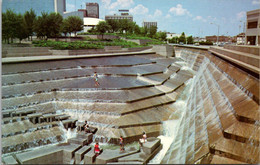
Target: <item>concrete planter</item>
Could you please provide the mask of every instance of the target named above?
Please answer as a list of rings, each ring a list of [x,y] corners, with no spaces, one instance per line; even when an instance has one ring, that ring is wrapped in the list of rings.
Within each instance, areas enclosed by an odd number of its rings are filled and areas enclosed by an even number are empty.
[[[109,35],[102,35],[104,36],[100,35],[78,35],[78,37],[88,37],[92,39],[119,39],[120,37],[119,36]]]
[[[158,54],[168,57],[175,57],[175,54],[173,46],[167,45],[153,45],[152,51],[153,51],[157,52],[155,53]]]
[[[140,45],[144,45],[150,42],[152,42],[152,40],[148,39],[125,39],[126,41],[130,41],[136,43]]]

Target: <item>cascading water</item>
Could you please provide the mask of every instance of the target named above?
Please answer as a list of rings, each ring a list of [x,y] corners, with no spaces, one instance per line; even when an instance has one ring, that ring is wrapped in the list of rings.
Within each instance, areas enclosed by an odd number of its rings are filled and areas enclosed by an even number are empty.
[[[148,163],[155,164],[159,164],[165,155],[170,146],[174,141],[176,137],[178,129],[180,126],[181,121],[186,110],[186,108],[187,96],[190,94],[191,90],[191,85],[192,81],[190,80],[184,85],[186,86],[182,94],[178,100],[172,105],[172,107],[175,111],[169,116],[169,120],[163,122],[163,135],[157,137],[161,139],[161,143],[163,146],[162,150]]]

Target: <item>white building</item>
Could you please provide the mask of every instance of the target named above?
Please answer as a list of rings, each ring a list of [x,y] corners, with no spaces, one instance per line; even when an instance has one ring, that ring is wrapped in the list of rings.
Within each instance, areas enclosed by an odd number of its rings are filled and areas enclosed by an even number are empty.
[[[249,11],[247,13],[247,21],[246,36],[246,43],[252,45],[259,45],[260,43],[260,9],[255,10]]]
[[[174,37],[180,37],[182,35],[180,34],[167,32],[166,34],[166,36],[167,34],[166,39],[172,39]]]
[[[86,32],[97,25],[100,21],[105,21],[103,19],[95,18],[88,17],[84,17],[83,19],[84,25],[84,32]]]

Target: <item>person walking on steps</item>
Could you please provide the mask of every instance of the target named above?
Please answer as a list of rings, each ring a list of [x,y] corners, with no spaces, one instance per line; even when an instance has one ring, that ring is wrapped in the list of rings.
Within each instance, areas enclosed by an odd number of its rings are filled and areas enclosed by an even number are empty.
[[[124,151],[125,150],[124,147],[123,138],[124,137],[120,136],[119,141],[120,147],[120,151]]]
[[[102,149],[100,149],[99,144],[97,141],[94,147],[94,152],[97,157],[100,153],[101,153]]]
[[[99,86],[100,85],[98,81],[98,77],[96,71],[94,74],[95,87]]]

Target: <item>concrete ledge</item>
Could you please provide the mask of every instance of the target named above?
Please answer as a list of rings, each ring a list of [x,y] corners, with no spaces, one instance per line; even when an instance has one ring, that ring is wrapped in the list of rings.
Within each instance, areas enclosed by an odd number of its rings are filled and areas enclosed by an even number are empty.
[[[71,145],[64,146],[63,149],[63,163],[65,164],[69,164],[74,156],[76,151],[77,151],[83,146],[75,144],[69,144]]]
[[[134,151],[129,150],[129,151],[126,150],[125,152],[121,152],[118,150],[111,150],[107,149],[103,151],[101,155],[99,155],[96,159],[96,164],[105,164],[109,162],[114,162],[118,161],[119,158],[133,154],[138,152],[138,150],[132,150]]]
[[[160,144],[160,142],[161,140],[157,138],[152,141],[146,140],[148,141],[144,143],[143,146],[143,151],[148,154],[151,154]]]
[[[260,56],[260,46],[256,46],[242,45],[224,45],[224,48],[231,50],[239,51],[241,52],[253,54],[259,56]]]
[[[45,164],[58,164],[62,163],[63,155],[62,147],[53,146],[43,147],[40,149],[38,149],[22,153],[20,153],[16,154],[17,160],[22,164],[39,164],[39,162],[41,162]]]
[[[15,159],[13,156],[6,156],[8,157],[3,157],[2,160],[3,163],[8,164],[19,164]]]
[[[78,164],[79,164],[84,157],[85,154],[91,150],[91,147],[89,146],[85,146],[83,147],[75,153],[75,163]]]
[[[88,153],[84,155],[84,164],[92,164],[95,160],[96,156],[95,155],[93,147]]]
[[[90,58],[95,57],[106,57],[121,56],[138,55],[144,55],[153,54],[156,52],[152,51],[149,51],[145,52],[130,52],[116,53],[98,54],[83,55],[79,56],[75,55],[69,56],[48,56],[30,57],[20,57],[6,58],[2,58],[2,64],[19,63],[28,62],[45,61],[57,60],[70,59]]]
[[[220,53],[225,55],[229,57],[245,63],[259,68],[260,56],[257,56],[252,54],[236,51],[223,48],[216,47],[212,47],[208,50],[211,51],[212,51]]]
[[[148,43],[153,41],[154,40],[146,39],[124,39],[124,40],[136,43],[139,45],[144,45]]]
[[[210,50],[210,52],[214,53],[212,54],[216,54],[216,55],[221,57],[225,59],[235,63],[236,64],[249,70],[253,72],[258,74],[260,73],[260,69],[259,68],[248,64],[241,61],[237,60],[225,55],[225,54],[217,52],[218,51]]]

